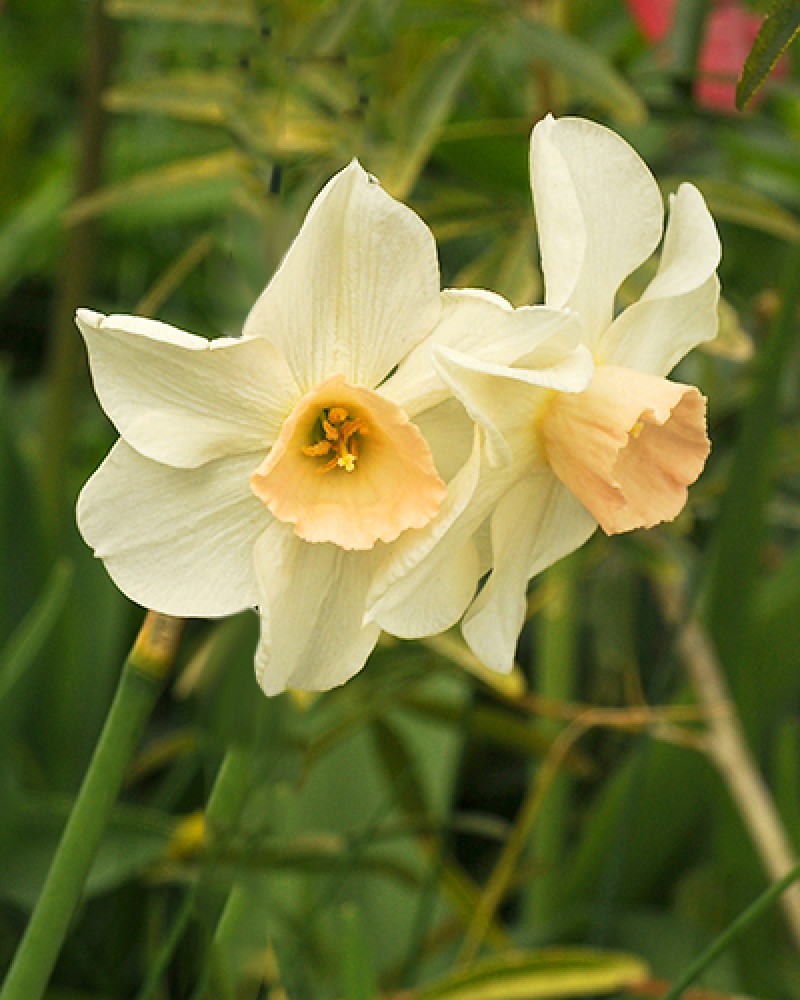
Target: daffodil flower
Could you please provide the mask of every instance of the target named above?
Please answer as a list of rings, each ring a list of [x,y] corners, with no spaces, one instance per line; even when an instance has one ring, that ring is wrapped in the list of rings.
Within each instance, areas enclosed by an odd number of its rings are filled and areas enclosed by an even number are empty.
[[[467,505],[477,485],[481,458],[478,432],[431,365],[433,343],[484,357],[489,349],[507,365],[531,353],[568,372],[563,388],[579,392],[591,378],[591,359],[570,377],[570,358],[578,346],[579,329],[567,312],[546,308],[514,309],[496,296],[476,291],[440,291],[435,244],[425,224],[354,163],[334,177],[317,197],[284,261],[250,313],[241,338],[204,339],[153,320],[79,310],[76,321],[86,341],[97,397],[122,436],[78,498],[78,526],[123,593],[143,605],[174,616],[217,617],[258,606],[262,625],[255,672],[267,694],[291,687],[322,690],[341,683],[361,668],[386,622],[379,614],[366,621],[367,595],[415,568]],[[395,613],[422,635],[457,622],[473,595],[483,564],[472,542],[454,555],[446,573],[406,601],[395,601]]]
[[[699,476],[710,449],[705,422],[705,400],[696,389],[663,378],[693,346],[716,335],[720,246],[714,224],[698,190],[684,183],[673,197],[657,273],[639,300],[614,317],[615,297],[621,282],[653,253],[662,238],[663,206],[658,188],[646,165],[624,140],[604,127],[585,120],[547,117],[534,128],[531,145],[531,176],[548,305],[569,311],[580,323],[581,340],[596,365],[590,386],[579,393],[552,392],[545,372],[530,370],[526,362],[494,364],[449,345],[435,349],[435,366],[484,432],[486,457],[480,483],[464,516],[450,528],[449,546],[459,546],[494,503],[490,524],[492,573],[463,619],[463,632],[472,649],[489,667],[510,671],[524,613],[527,580],[585,542],[599,524],[608,535],[673,519],[686,503],[688,486]],[[396,599],[397,591],[379,597],[376,607]]]

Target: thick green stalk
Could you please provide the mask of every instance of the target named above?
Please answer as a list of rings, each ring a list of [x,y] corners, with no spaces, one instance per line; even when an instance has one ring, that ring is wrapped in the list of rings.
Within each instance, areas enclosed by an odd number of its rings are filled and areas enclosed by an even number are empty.
[[[547,698],[565,702],[574,698],[577,618],[576,609],[581,555],[576,553],[549,568],[545,580],[550,598],[540,612],[534,637],[534,666],[537,692]],[[558,868],[563,856],[571,791],[569,777],[563,772],[555,776],[533,830],[532,849],[536,872],[523,898],[523,914],[526,927],[537,937],[546,936],[558,913],[558,890],[563,881]],[[541,720],[538,725],[544,735],[554,739],[564,726],[553,720]]]
[[[779,898],[781,894],[800,878],[800,862],[782,878],[771,886],[737,917],[691,964],[665,995],[662,1000],[677,1000],[714,960],[730,947],[735,938],[745,930],[757,919]]]
[[[0,1000],[39,1000],[43,995],[75,909],[79,902],[94,855],[113,808],[133,754],[167,676],[177,648],[182,624],[180,620],[150,612],[125,663],[119,685],[104,726],[39,897],[0,994]]]

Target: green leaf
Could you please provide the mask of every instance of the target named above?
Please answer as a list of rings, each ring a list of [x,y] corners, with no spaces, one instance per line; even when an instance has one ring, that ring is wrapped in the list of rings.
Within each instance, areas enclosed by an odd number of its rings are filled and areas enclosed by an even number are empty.
[[[120,18],[131,18],[147,20],[186,22],[205,25],[218,24],[235,25],[255,27],[252,6],[244,0],[227,0],[215,3],[214,0],[202,0],[198,3],[193,0],[175,0],[169,3],[162,0],[109,0],[106,9],[109,16]]]
[[[754,190],[749,186],[719,177],[692,177],[692,181],[704,196],[713,215],[716,219],[735,223],[792,242],[800,242],[800,225],[795,216],[773,199]],[[663,182],[664,192],[675,192],[680,184],[677,179],[669,178]]]
[[[221,199],[227,203],[233,189],[246,177],[250,164],[249,158],[236,151],[227,150],[220,152],[171,163],[165,166],[139,174],[120,183],[103,189],[78,201],[70,210],[67,217],[71,224],[111,211],[135,212],[140,219],[142,210],[155,214],[162,223],[167,212],[173,218],[178,211],[206,213],[218,205]]]
[[[761,86],[783,52],[789,45],[800,29],[800,2],[796,0],[774,0],[749,53],[736,88],[736,106],[740,111],[745,107]]]
[[[616,990],[646,978],[648,971],[646,964],[635,956],[582,948],[562,948],[507,955],[501,959],[493,958],[473,965],[465,972],[458,972],[410,996],[410,1000],[535,1000],[539,998],[572,997]]]
[[[597,106],[610,112],[622,121],[632,124],[643,122],[647,117],[646,107],[641,97],[602,54],[596,48],[539,20],[535,21],[526,16],[512,20],[507,31],[499,40],[503,46],[510,44],[512,36],[523,46],[528,57],[532,62],[545,65],[564,74],[568,82],[590,96]]]
[[[73,570],[68,563],[61,561],[55,565],[38,599],[0,652],[0,703],[32,664],[48,638],[64,606]]]
[[[440,56],[423,61],[421,68],[397,100],[396,126],[399,137],[392,161],[380,170],[383,186],[394,196],[401,199],[406,198],[413,187],[454,105],[458,90],[466,76],[483,42],[483,35],[474,35],[463,40],[442,46]]]

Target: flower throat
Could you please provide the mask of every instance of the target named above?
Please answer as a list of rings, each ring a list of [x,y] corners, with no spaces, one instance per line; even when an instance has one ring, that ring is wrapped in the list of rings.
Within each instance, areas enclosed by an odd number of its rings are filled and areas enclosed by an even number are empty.
[[[323,473],[342,467],[347,472],[354,471],[359,452],[359,434],[366,435],[370,432],[366,421],[361,418],[350,418],[348,411],[343,406],[334,406],[323,410],[314,425],[312,436],[314,443],[301,447],[302,453],[310,457],[333,456],[315,471]]]

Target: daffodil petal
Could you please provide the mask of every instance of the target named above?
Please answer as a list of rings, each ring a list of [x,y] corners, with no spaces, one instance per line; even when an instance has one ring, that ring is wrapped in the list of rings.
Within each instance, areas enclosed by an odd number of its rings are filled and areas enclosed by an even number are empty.
[[[588,345],[594,349],[596,339],[612,320],[615,293],[624,278],[649,257],[658,244],[662,231],[663,207],[659,190],[647,166],[622,138],[601,125],[579,118],[554,119],[549,115],[534,127],[531,142],[531,179],[548,305],[559,308],[567,306],[579,313]]]
[[[582,505],[556,478],[549,470],[542,470],[539,474],[523,478],[500,500],[492,517],[491,528],[493,569],[483,588],[464,617],[462,632],[469,646],[484,664],[502,674],[512,670],[519,634],[525,619],[527,586],[529,579],[584,543],[598,526]]]
[[[103,562],[118,588],[134,601],[146,607],[178,617],[214,617],[227,615],[255,605],[258,599],[252,560],[253,545],[272,518],[250,490],[248,477],[260,459],[260,453],[223,458],[194,469],[177,469],[148,460],[120,440],[84,487],[78,500],[77,517],[80,533]]]
[[[274,346],[260,338],[209,341],[153,320],[121,315],[107,316],[81,309],[75,319],[86,342],[94,385],[102,406],[122,436],[133,447],[148,458],[180,468],[195,467],[225,455],[240,454],[270,446],[299,392]]]
[[[596,355],[599,363],[619,365],[652,374],[666,375],[693,346],[716,337],[718,326],[717,310],[719,283],[715,273],[720,257],[720,244],[714,223],[700,193],[691,185],[683,183],[671,202],[671,210],[658,272],[640,299],[621,314],[599,340]]]
[[[385,602],[375,615],[375,621],[386,631],[401,638],[417,638],[442,632],[456,624],[472,600],[481,574],[481,563],[475,543],[470,538],[454,547],[446,560],[438,560],[432,570],[422,561],[403,580],[404,599],[395,603]]]
[[[434,349],[433,362],[438,372],[475,421],[485,431],[487,456],[491,465],[501,465],[512,461],[512,453],[522,453],[515,456],[518,460],[526,460],[534,446],[537,415],[548,400],[550,389],[571,393],[581,392],[589,385],[594,369],[592,358],[588,350],[582,344],[555,364],[540,369],[513,368],[479,360],[449,348],[438,346]]]
[[[342,684],[361,669],[378,639],[380,628],[375,623],[363,624],[365,599],[377,560],[375,552],[345,551],[330,543],[312,544],[299,539],[288,525],[275,521],[264,532],[255,545],[255,564],[261,598],[259,603],[265,607],[261,641],[256,657],[256,676],[266,694],[276,694],[289,687],[304,690],[326,690]]]
[[[328,183],[314,201],[300,231],[275,276],[255,304],[244,326],[245,335],[263,335],[278,344],[304,394],[331,375],[342,374],[350,384],[375,388],[414,345],[432,330],[440,314],[438,264],[433,236],[419,217],[410,209],[391,198],[355,160]]]
[[[578,318],[565,311],[539,306],[514,308],[502,297],[482,290],[468,289],[442,291],[442,317],[430,336],[416,347],[381,388],[381,392],[406,410],[411,417],[447,397],[449,391],[432,365],[433,350],[439,346],[450,347],[479,359],[504,364],[511,364],[526,356],[535,355],[543,365],[550,364],[580,343],[581,331]]]

